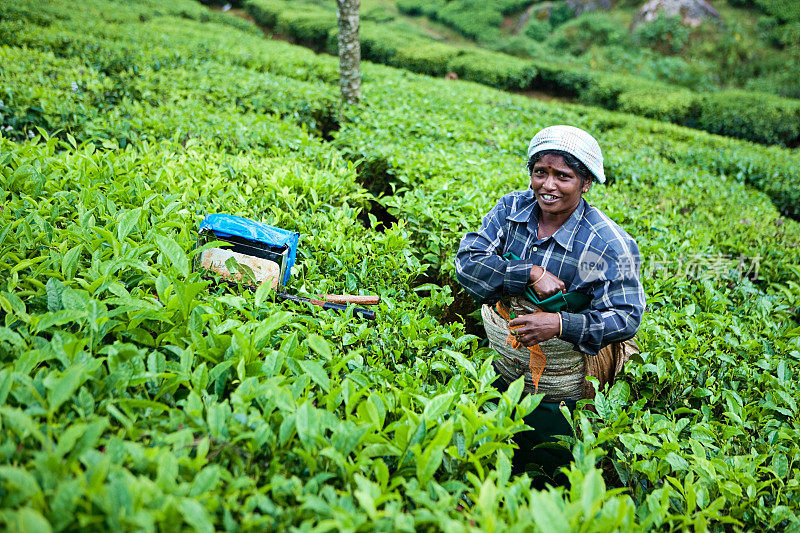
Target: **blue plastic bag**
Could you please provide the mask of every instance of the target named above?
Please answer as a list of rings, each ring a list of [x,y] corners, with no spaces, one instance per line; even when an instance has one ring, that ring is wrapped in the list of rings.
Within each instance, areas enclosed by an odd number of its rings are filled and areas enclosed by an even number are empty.
[[[296,259],[296,255],[300,234],[234,215],[220,214],[210,214],[202,221],[199,228],[199,232],[210,231],[221,238],[230,237],[237,237],[274,248],[288,247],[287,262],[283,280],[284,285],[288,282],[292,267]]]

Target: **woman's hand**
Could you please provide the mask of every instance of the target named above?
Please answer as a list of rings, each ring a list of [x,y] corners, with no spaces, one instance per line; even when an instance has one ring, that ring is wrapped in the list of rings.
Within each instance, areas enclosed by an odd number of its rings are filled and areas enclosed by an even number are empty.
[[[531,268],[529,277],[529,281],[532,285],[534,291],[540,299],[544,299],[557,293],[566,291],[566,287],[563,281],[554,275],[546,271],[543,267],[536,265]]]
[[[558,313],[548,313],[539,311],[534,313],[523,315],[513,319],[509,323],[509,327],[512,331],[512,333],[521,343],[527,347],[535,345],[557,336],[561,329],[561,318]]]

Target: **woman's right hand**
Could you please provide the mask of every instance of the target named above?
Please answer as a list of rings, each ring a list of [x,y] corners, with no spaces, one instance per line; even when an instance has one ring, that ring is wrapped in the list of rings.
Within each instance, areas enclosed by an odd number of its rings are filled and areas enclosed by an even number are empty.
[[[546,271],[543,267],[536,265],[531,268],[529,278],[529,282],[537,296],[541,299],[547,298],[559,292],[566,292],[566,287],[563,281],[554,275]]]

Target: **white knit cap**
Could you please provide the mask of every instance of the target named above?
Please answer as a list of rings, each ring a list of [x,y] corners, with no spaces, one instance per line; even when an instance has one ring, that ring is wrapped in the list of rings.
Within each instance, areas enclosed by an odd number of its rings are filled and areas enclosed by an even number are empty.
[[[571,154],[584,164],[592,173],[599,183],[605,183],[605,177],[603,167],[603,157],[598,143],[589,133],[576,127],[565,125],[558,125],[545,128],[540,131],[532,138],[528,150],[528,161],[534,154],[548,150],[559,150]]]

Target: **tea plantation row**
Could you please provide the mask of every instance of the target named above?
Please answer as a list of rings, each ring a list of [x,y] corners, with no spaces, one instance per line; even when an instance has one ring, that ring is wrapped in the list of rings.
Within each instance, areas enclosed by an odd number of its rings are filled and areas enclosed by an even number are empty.
[[[797,146],[800,141],[800,101],[764,93],[736,90],[702,93],[629,75],[607,73],[581,67],[565,65],[558,59],[521,59],[501,53],[474,48],[464,48],[434,41],[429,38],[386,28],[380,23],[364,21],[361,26],[361,48],[364,59],[440,77],[453,71],[461,78],[503,89],[539,90],[576,99],[583,103],[657,119],[715,133],[766,144]],[[336,12],[311,2],[280,0],[247,0],[244,8],[265,28],[306,46],[336,54]]]
[[[796,50],[800,42],[800,12],[795,3],[782,1],[718,0],[713,4],[720,18],[709,18],[696,28],[682,25],[680,17],[662,16],[653,21],[629,28],[643,2],[631,1],[600,5],[575,2],[534,2],[455,0],[399,0],[395,5],[399,12],[395,20],[410,20],[404,14],[420,25],[430,25],[432,19],[492,50],[529,58],[547,57],[560,63],[597,71],[630,74],[703,92],[713,88],[736,88],[760,91],[795,98],[800,97],[800,88],[795,81],[800,67],[800,56]],[[368,0],[361,8],[365,18],[376,16],[377,7],[370,9]],[[394,15],[392,8],[383,7],[383,22]]]
[[[68,2],[17,2],[0,24],[3,90],[1,164],[0,295],[0,518],[7,529],[244,529],[289,527],[323,530],[395,529],[504,530],[683,528],[798,528],[799,518],[797,395],[800,228],[746,182],[790,192],[794,160],[787,150],[767,148],[579,106],[543,104],[468,83],[449,83],[366,63],[364,108],[338,118],[335,59],[208,21],[189,1],[168,9],[153,3],[92,0],[76,11]],[[634,234],[651,269],[644,282],[650,307],[641,331],[642,361],[628,366],[625,379],[596,400],[597,414],[578,412],[569,487],[532,492],[527,478],[509,478],[510,437],[537,400],[521,400],[517,387],[502,397],[492,388],[491,355],[452,313],[468,303],[454,288],[452,255],[459,239],[508,190],[525,188],[523,161],[527,141],[539,126],[569,122],[596,133],[607,156],[611,186],[593,188],[589,198]],[[308,295],[362,290],[383,295],[376,324],[272,302],[270,295],[215,286],[189,271],[198,221],[209,211],[238,214],[302,232],[301,253],[290,290]],[[757,283],[739,278],[735,269],[739,256],[760,261]],[[691,259],[703,263],[698,280],[679,266]]]

